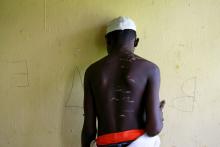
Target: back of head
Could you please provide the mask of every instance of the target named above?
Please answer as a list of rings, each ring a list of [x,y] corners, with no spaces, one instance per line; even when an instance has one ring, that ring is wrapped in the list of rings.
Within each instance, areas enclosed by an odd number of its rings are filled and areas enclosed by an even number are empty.
[[[112,21],[108,23],[106,33],[106,38],[107,46],[108,50],[118,49],[125,48],[132,48],[135,46],[136,36],[136,26],[132,19],[131,19],[128,17],[123,17],[121,16],[117,18],[112,20]]]
[[[130,29],[127,29],[123,30],[118,30],[108,33],[106,36],[107,45],[118,48],[122,48],[122,47],[126,46],[132,42],[134,42],[136,38],[136,31]]]

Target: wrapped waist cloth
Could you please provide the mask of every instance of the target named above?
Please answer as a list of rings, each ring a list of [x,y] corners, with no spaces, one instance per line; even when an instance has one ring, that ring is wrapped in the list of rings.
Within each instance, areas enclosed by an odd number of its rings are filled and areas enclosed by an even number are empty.
[[[127,147],[159,147],[160,143],[160,141],[159,136],[150,137],[143,131],[145,130],[133,129],[135,130],[130,130],[121,132],[105,134],[105,135],[98,136],[96,140],[92,141],[90,147],[103,146],[110,145],[110,146],[114,144],[115,145],[120,144],[124,142],[133,142],[128,144],[131,144]]]
[[[159,136],[149,137],[146,133],[144,134],[143,135],[139,137],[135,140],[129,145],[126,147],[160,147],[160,140]]]

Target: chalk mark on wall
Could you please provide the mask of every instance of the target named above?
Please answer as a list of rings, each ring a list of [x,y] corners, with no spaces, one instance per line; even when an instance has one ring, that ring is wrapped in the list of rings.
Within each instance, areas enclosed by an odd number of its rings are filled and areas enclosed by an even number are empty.
[[[83,106],[77,106],[71,105],[69,106],[65,106],[65,108],[76,108],[83,109]]]
[[[82,106],[70,104],[70,103],[74,89],[75,89],[75,84],[77,76],[78,77],[80,81],[80,88],[83,92],[83,79],[81,74],[82,74],[80,70],[80,67],[79,66],[75,66],[73,69],[73,73],[71,85],[71,89],[69,95],[68,93],[68,97],[65,103],[65,108],[77,108],[81,109],[83,108]]]
[[[80,77],[81,86],[83,89],[83,79],[81,74],[82,74],[78,66],[75,67],[77,74],[78,72],[79,79]]]
[[[169,105],[173,108],[182,112],[193,112],[194,110],[196,99],[197,83],[197,77],[193,77],[189,78],[183,82],[181,86],[181,90],[184,95],[185,96],[181,96],[173,98],[172,105]],[[186,89],[189,87],[190,87],[190,89]]]
[[[17,60],[15,61],[8,61],[9,65],[10,63],[9,67],[13,68],[13,65],[15,69],[16,68],[20,67],[20,70],[22,71],[17,72],[17,69],[15,73],[14,69],[12,69],[11,78],[16,87],[28,87],[30,86],[29,82],[30,84],[29,77],[29,72],[27,60]]]

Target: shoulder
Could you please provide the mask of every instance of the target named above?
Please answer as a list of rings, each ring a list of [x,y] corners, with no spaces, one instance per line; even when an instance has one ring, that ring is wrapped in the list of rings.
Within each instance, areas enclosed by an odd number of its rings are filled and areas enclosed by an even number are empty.
[[[104,57],[95,62],[91,64],[86,68],[85,72],[85,76],[89,76],[90,75],[99,69],[102,64],[106,59],[106,57]]]
[[[154,73],[155,72],[160,72],[159,66],[153,62],[143,58],[144,57],[141,57],[137,55],[135,55],[136,57],[139,61],[140,62],[141,62],[145,69],[150,72]]]

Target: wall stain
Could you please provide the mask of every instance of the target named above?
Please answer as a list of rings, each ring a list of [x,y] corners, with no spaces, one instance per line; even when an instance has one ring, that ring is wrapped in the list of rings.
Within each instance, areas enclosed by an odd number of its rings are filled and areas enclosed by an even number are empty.
[[[180,67],[180,65],[176,64],[175,68],[178,70]]]

